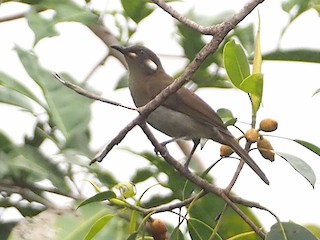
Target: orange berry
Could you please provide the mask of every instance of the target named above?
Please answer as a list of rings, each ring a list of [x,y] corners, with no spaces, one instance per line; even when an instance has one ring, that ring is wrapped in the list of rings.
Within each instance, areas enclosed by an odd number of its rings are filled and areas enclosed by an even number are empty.
[[[249,129],[245,134],[246,139],[250,142],[253,143],[257,142],[260,136],[259,132],[255,129],[251,128],[253,129]]]
[[[163,221],[159,219],[154,219],[150,224],[150,230],[152,235],[155,240],[166,240],[167,230],[166,226]]]
[[[271,132],[276,130],[278,126],[277,120],[276,122],[275,120],[268,118],[264,119],[260,122],[260,124],[259,129],[265,132]]]
[[[264,158],[270,160],[270,161],[274,161],[274,156],[275,156],[272,145],[271,144],[267,139],[261,137],[257,142],[257,146],[260,153]]]
[[[234,152],[230,146],[226,145],[221,145],[220,150],[220,156],[223,157],[227,157],[229,156]]]

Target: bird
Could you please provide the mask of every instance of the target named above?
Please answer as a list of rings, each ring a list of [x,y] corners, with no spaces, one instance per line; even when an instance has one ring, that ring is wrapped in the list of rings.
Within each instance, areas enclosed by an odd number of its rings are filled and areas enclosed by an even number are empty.
[[[269,181],[265,174],[239,143],[224,124],[216,112],[203,100],[197,95],[183,85],[179,90],[172,94],[157,108],[147,117],[146,121],[154,128],[175,139],[180,139],[180,138],[193,140],[194,144],[193,152],[202,139],[210,139],[221,144],[230,146],[240,157],[265,183],[269,185]],[[129,74],[129,89],[133,100],[136,107],[141,107],[145,105],[155,98],[159,93],[174,82],[174,78],[167,74],[164,69],[158,56],[152,51],[144,46],[139,45],[135,45],[127,47],[112,45],[111,47],[123,54],[128,66]]]

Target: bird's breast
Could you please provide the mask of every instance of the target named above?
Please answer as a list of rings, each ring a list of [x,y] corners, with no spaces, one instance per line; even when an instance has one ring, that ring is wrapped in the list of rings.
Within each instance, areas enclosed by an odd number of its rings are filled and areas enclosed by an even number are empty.
[[[207,138],[211,138],[212,132],[207,129],[209,128],[205,126],[196,121],[185,114],[170,109],[162,106],[160,106],[152,112],[147,119],[147,122],[153,127],[169,136],[176,138],[186,137],[190,139]]]

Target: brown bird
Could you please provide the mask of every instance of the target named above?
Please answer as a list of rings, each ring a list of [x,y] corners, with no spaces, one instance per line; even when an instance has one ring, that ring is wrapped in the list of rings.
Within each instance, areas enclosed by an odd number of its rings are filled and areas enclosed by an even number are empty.
[[[176,139],[181,138],[190,139],[194,141],[193,152],[198,145],[201,138],[209,139],[230,146],[256,173],[266,184],[269,184],[268,179],[259,167],[242,147],[229,131],[215,111],[205,102],[195,94],[183,86],[176,92],[171,95],[157,108],[147,117],[147,122],[156,129]],[[123,54],[128,65],[129,71],[129,88],[136,107],[141,107],[145,105],[157,96],[161,91],[174,82],[174,79],[165,72],[157,55],[147,48],[142,46],[133,46],[129,47],[111,46]]]

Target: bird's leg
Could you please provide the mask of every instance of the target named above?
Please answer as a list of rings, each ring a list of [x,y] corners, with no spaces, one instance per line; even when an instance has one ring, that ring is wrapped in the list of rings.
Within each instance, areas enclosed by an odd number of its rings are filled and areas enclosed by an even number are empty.
[[[189,167],[188,166],[195,151],[200,142],[200,139],[195,139],[197,140],[193,140],[193,142],[194,144],[192,149],[184,165],[185,167]]]
[[[174,142],[178,140],[186,140],[186,138],[184,137],[179,137],[177,138],[173,138],[166,141],[159,143],[164,147],[166,147],[166,145],[172,142]],[[155,152],[158,156],[158,152],[157,149],[154,149]]]

